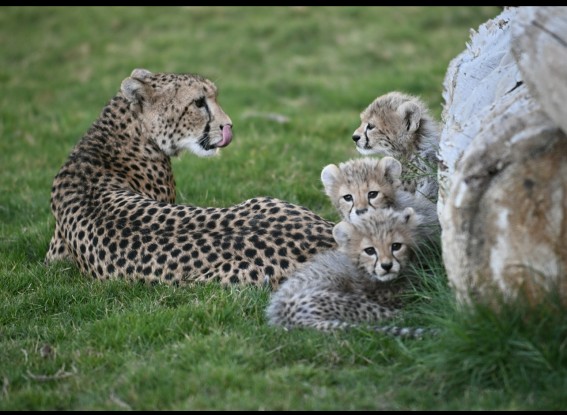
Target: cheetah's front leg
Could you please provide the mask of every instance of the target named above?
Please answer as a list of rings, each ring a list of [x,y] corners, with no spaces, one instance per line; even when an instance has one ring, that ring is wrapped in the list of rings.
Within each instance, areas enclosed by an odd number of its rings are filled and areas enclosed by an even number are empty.
[[[63,235],[58,225],[56,224],[55,232],[50,241],[49,248],[47,252],[44,260],[44,264],[49,264],[55,261],[72,260],[72,258],[68,251],[67,246],[64,240]]]

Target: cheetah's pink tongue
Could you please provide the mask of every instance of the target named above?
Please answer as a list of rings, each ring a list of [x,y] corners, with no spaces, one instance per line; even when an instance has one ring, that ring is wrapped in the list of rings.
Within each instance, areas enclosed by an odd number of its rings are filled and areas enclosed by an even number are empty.
[[[232,140],[232,132],[231,125],[226,123],[223,127],[222,132],[222,141],[217,144],[217,147],[224,147],[228,145]]]

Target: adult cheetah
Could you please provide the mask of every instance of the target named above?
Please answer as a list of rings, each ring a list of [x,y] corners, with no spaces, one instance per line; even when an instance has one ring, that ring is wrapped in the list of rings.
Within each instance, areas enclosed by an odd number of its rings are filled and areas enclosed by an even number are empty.
[[[170,158],[186,149],[202,157],[212,156],[232,142],[232,121],[217,102],[218,89],[212,81],[195,74],[152,73],[144,69],[136,69],[122,82],[120,90],[103,109],[99,117],[74,148],[54,180],[51,195],[51,207],[56,223],[45,261],[69,259],[76,263],[81,271],[98,279],[126,278],[151,283],[161,282],[178,285],[190,282],[217,281],[224,285],[233,284],[269,285],[273,290],[300,264],[315,254],[336,246],[332,234],[333,224],[304,207],[271,197],[256,197],[230,207],[203,207],[175,204],[176,189]]]

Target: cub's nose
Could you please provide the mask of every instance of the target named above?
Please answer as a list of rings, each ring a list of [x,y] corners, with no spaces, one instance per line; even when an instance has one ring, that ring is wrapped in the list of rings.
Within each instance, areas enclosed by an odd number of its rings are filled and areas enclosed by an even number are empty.
[[[352,138],[355,143],[359,141],[361,137],[360,135],[354,134],[352,137]]]
[[[381,266],[385,271],[388,271],[392,269],[393,265],[394,264],[390,262],[388,263],[382,263]]]

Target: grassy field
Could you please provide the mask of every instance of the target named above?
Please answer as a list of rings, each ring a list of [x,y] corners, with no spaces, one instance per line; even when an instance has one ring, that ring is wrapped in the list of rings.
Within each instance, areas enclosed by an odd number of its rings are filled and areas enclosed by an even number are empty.
[[[359,112],[377,96],[395,89],[422,96],[438,119],[442,108],[442,83],[449,61],[464,50],[470,31],[499,13],[500,7],[342,7],[0,7],[0,117],[0,410],[563,410],[567,409],[567,320],[553,306],[527,311],[518,304],[497,316],[485,309],[459,310],[447,286],[440,260],[434,277],[427,279],[416,303],[406,311],[407,321],[443,329],[440,336],[419,341],[395,339],[363,330],[328,334],[300,330],[287,332],[268,327],[263,313],[270,294],[265,290],[247,287],[221,288],[215,285],[178,288],[164,286],[142,287],[121,281],[95,282],[65,263],[47,267],[41,265],[55,224],[48,205],[52,180],[72,148],[133,69],[140,66],[155,72],[194,72],[213,79],[220,89],[220,103],[234,122],[235,139],[217,158],[201,159],[187,153],[174,161],[179,201],[204,206],[227,206],[255,196],[270,195],[304,205],[333,221],[338,218],[322,189],[319,177],[322,166],[358,156],[350,137],[359,120]]]

